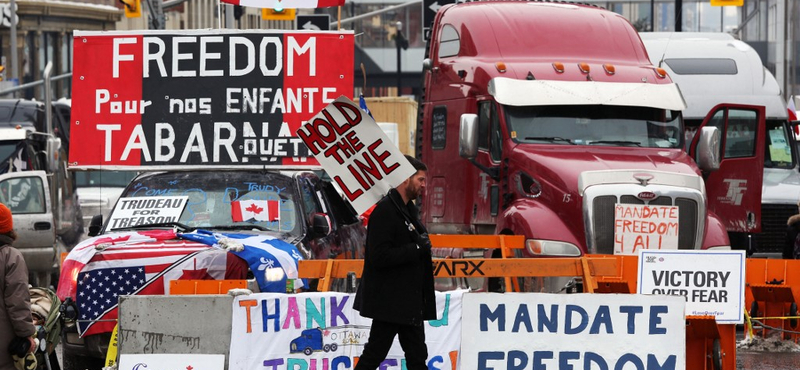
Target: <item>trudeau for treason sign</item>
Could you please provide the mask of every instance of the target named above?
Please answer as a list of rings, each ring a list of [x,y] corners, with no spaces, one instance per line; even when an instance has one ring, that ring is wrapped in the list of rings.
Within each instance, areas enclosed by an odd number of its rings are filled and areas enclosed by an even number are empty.
[[[199,30],[182,32],[159,31],[75,32],[71,138],[83,144],[71,147],[69,158],[71,167],[88,169],[118,167],[165,168],[195,165],[226,167],[231,165],[257,167],[292,164],[317,164],[305,146],[294,134],[303,123],[339,96],[353,93],[353,32]]]

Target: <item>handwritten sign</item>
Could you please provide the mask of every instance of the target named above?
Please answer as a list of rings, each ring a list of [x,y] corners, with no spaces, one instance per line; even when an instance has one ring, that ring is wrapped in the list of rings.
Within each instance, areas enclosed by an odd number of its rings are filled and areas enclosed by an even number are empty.
[[[708,250],[663,251],[651,250],[641,250],[639,258],[639,274],[637,288],[639,294],[675,295],[686,297],[686,315],[694,315],[715,316],[718,322],[733,324],[743,324],[743,315],[745,292],[745,251],[739,250],[720,251]]]
[[[108,223],[108,230],[112,230],[146,224],[173,222],[177,222],[188,202],[188,196],[165,196],[163,197],[135,197],[121,198],[118,202],[111,214]]]
[[[678,207],[672,206],[664,206],[629,204],[617,204],[615,208],[614,253],[622,255],[634,255],[641,249],[678,249],[679,226]]]
[[[516,294],[470,293],[463,297],[461,369],[659,369],[682,370],[686,365],[684,301],[681,297],[671,297],[622,294],[560,294],[530,293]]]
[[[374,120],[362,111],[357,104],[342,95],[312,118],[297,131],[297,135],[323,167],[339,186],[357,213],[362,214],[384,196],[388,191],[413,175],[416,171],[396,146],[394,146]]]
[[[444,149],[446,145],[447,110],[446,106],[439,107],[434,107],[432,116],[431,133],[431,144],[433,149]]]
[[[69,162],[73,168],[109,168],[163,169],[202,166],[263,168],[269,165],[318,165],[294,133],[302,123],[340,95],[353,92],[354,36],[352,32],[321,32],[237,30],[182,30],[178,32],[121,31],[109,32],[75,32],[71,136],[74,141],[93,145],[70,145]]]

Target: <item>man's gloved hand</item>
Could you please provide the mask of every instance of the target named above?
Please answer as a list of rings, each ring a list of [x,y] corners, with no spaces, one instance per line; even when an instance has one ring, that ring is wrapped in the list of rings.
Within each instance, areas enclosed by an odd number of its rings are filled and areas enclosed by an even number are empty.
[[[420,249],[426,251],[424,252],[430,253],[431,251],[432,246],[431,242],[427,233],[418,234],[413,232],[412,237]]]

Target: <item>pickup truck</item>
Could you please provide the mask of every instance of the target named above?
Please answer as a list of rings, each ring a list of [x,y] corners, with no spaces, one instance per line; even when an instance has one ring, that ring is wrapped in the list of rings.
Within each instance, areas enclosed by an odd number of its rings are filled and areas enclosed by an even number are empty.
[[[145,266],[144,280],[133,291],[114,294],[169,294],[167,266],[175,266],[177,260],[197,251],[193,265],[174,278],[251,279],[257,274],[265,274],[261,267],[241,270],[242,261],[232,253],[175,236],[200,230],[216,233],[234,233],[257,237],[274,238],[294,245],[304,259],[362,258],[366,232],[356,213],[340,196],[333,185],[311,170],[198,170],[149,172],[137,175],[124,190],[109,218],[103,221],[103,215],[94,215],[89,228],[89,238],[74,248],[67,260],[78,258],[74,254],[85,253],[88,247],[93,256],[83,266],[72,268],[66,262],[61,274],[58,295],[75,315],[65,323],[62,335],[64,367],[71,369],[100,369],[114,324],[106,321],[116,317],[116,295],[100,310],[113,316],[100,316],[95,308],[84,308],[91,306],[80,293],[86,271],[108,263],[122,253],[127,253],[129,259],[145,259],[160,256],[159,266]],[[169,199],[165,197],[185,199],[185,206],[177,219],[157,218],[149,219],[144,215],[153,211],[141,211],[123,223],[118,222],[122,202],[146,199]],[[252,207],[255,201],[275,202],[275,207]],[[203,252],[206,256],[225,255],[220,268],[219,258],[203,258]],[[162,274],[164,281],[150,284]],[[160,285],[154,290],[145,290],[146,286]],[[314,290],[313,280],[307,289]]]

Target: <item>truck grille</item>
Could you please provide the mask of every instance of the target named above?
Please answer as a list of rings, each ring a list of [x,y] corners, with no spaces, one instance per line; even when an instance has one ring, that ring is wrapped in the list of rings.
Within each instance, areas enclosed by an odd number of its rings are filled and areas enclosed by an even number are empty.
[[[688,198],[661,196],[652,200],[647,203],[631,195],[623,195],[618,198],[615,194],[595,197],[592,204],[593,226],[595,237],[596,254],[614,254],[614,226],[615,206],[618,202],[624,204],[642,204],[672,206],[677,206],[679,211],[679,232],[678,239],[679,249],[693,249],[697,237],[698,205],[695,200]]]
[[[761,233],[754,234],[755,238],[755,253],[782,253],[785,242],[787,227],[786,223],[789,217],[797,214],[797,206],[793,204],[762,204],[761,213]]]

